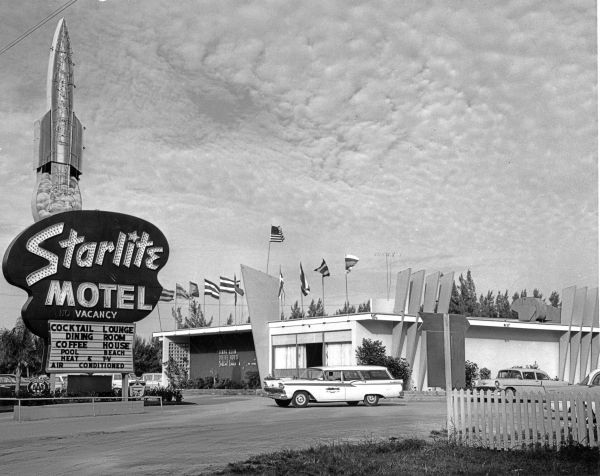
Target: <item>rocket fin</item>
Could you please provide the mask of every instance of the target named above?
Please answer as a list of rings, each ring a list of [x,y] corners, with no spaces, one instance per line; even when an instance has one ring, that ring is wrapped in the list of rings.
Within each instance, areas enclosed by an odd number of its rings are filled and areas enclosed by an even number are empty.
[[[51,119],[51,111],[48,111],[41,119],[35,122],[34,127],[34,153],[38,156],[34,158],[34,164],[36,169],[40,168],[51,161],[52,151],[51,136],[52,138]]]
[[[82,157],[83,145],[82,141],[83,137],[83,128],[81,123],[73,112],[72,123],[71,150],[71,159],[70,163],[71,167],[75,169],[75,175],[71,170],[71,174],[79,178],[79,176],[82,172]]]

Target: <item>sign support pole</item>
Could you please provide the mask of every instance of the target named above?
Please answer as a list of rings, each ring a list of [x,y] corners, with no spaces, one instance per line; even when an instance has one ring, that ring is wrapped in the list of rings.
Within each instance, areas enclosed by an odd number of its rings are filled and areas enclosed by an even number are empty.
[[[443,314],[444,341],[445,381],[447,412],[447,438],[450,439],[450,436],[452,424],[452,383],[451,360],[451,352],[450,347],[451,343],[450,334],[450,329],[449,314]]]

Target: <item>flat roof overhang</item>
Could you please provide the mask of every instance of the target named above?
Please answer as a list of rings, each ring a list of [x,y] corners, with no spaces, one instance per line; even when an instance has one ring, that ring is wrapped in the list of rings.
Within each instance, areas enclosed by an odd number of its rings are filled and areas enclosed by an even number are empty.
[[[417,316],[405,315],[372,313],[312,317],[310,318],[267,322],[269,328],[287,328],[300,327],[310,324],[329,324],[345,322],[355,322],[376,321],[399,322],[413,323],[420,320]],[[477,327],[504,328],[518,329],[535,331],[574,332],[582,331],[600,333],[600,327],[578,326],[553,323],[525,322],[514,319],[505,320],[496,318],[467,317],[470,326]],[[182,329],[168,331],[154,332],[152,337],[194,336],[216,334],[227,334],[253,331],[250,323],[241,325]]]
[[[245,332],[251,332],[251,324],[244,324],[242,325],[237,325],[214,327],[192,328],[181,329],[169,331],[154,332],[153,337],[163,338],[161,337],[186,336],[195,336],[211,334],[227,334]]]

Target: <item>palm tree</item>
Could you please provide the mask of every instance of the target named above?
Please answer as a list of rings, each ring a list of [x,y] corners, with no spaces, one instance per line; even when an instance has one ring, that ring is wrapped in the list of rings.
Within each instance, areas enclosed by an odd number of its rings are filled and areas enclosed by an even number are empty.
[[[13,329],[3,332],[0,336],[0,349],[3,360],[9,368],[15,369],[16,381],[15,394],[18,398],[20,392],[21,378],[24,369],[35,365],[39,359],[37,352],[43,345],[43,341],[35,337],[26,327],[21,317],[19,317]]]

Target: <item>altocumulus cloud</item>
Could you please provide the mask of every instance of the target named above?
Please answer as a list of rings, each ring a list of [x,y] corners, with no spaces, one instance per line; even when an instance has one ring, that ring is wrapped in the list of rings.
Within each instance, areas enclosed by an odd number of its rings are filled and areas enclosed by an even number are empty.
[[[374,251],[401,248],[405,266],[477,270],[478,284],[495,288],[592,284],[597,280],[597,260],[596,42],[594,2],[377,2],[191,2],[103,2],[99,8],[76,4],[67,18],[78,62],[76,104],[88,129],[84,205],[153,216],[179,247],[194,250],[193,260],[181,251],[164,273],[181,281],[200,262],[208,275],[235,268],[248,256],[255,260],[271,221],[284,225],[287,249],[276,258],[292,271],[310,252],[334,256],[349,252],[359,255],[363,269],[382,267]],[[43,72],[39,84],[31,80],[19,90],[16,77],[7,77],[20,102],[35,110],[26,94],[44,86]],[[0,140],[15,136],[20,148],[26,146],[28,133],[3,130]],[[366,298],[386,279],[380,276],[379,284],[363,283]],[[217,247],[237,249],[241,254],[215,253]],[[30,118],[19,119],[27,132]],[[204,252],[198,241],[209,242]]]

